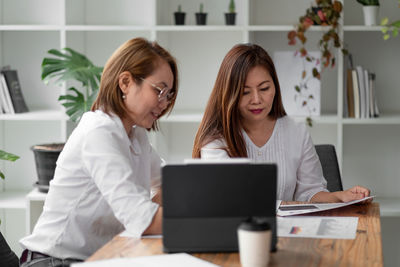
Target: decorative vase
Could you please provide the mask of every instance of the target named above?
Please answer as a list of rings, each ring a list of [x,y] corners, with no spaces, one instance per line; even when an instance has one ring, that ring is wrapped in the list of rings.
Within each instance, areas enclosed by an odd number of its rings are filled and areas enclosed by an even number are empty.
[[[206,25],[207,13],[195,13],[196,19],[196,24],[199,25]]]
[[[236,13],[225,13],[225,19],[226,25],[235,25]]]
[[[48,192],[50,179],[53,179],[56,166],[56,161],[64,146],[64,143],[57,143],[53,144],[45,144],[32,146],[31,149],[34,153],[36,169],[38,178],[36,185],[40,192]]]
[[[379,6],[363,6],[364,19],[364,23],[366,26],[370,26],[377,25],[377,21],[379,10]]]
[[[185,23],[185,17],[186,13],[184,12],[174,12],[175,24],[176,25],[184,25]]]

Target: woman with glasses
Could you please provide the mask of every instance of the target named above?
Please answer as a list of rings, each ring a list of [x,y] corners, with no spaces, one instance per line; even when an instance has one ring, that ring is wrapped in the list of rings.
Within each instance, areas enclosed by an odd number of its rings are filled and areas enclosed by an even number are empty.
[[[125,230],[138,237],[144,234],[161,234],[162,208],[160,199],[160,170],[161,160],[149,143],[146,132],[157,129],[157,120],[173,108],[178,90],[178,73],[175,59],[164,49],[156,43],[139,38],[128,41],[118,48],[107,61],[101,79],[99,93],[90,111],[84,114],[78,125],[69,138],[58,160],[54,178],[51,182],[42,213],[31,235],[23,238],[20,242],[24,249],[21,259],[21,266],[63,266],[75,261],[83,261],[116,235]]]
[[[254,44],[241,44],[232,48],[223,60],[212,92],[194,142],[193,158],[217,159],[235,157],[248,157],[257,162],[276,162],[278,167],[278,179],[277,198],[281,200],[292,201],[290,200],[321,202],[345,202],[369,196],[369,190],[360,185],[344,191],[334,192],[328,192],[321,165],[310,136],[304,124],[296,122],[287,116],[282,104],[279,83],[273,62],[267,52],[259,46]]]

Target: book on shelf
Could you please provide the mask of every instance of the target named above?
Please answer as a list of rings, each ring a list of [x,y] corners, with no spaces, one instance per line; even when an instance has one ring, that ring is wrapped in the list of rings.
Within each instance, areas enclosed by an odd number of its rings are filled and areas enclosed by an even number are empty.
[[[27,112],[29,111],[24,99],[20,84],[18,77],[17,71],[15,70],[11,70],[3,69],[1,72],[1,77],[3,89],[5,92],[8,92],[11,101],[10,110],[9,114],[10,113],[14,114],[15,113],[22,113]],[[5,88],[7,89],[5,91],[4,88]]]
[[[366,89],[364,83],[364,79],[363,68],[360,66],[356,66],[357,78],[359,93],[360,114],[360,118],[366,118]]]
[[[371,72],[359,65],[354,68],[353,69],[350,58],[350,62],[345,68],[344,74],[345,82],[345,87],[344,92],[346,101],[346,105],[343,113],[345,117],[354,118],[371,118],[379,116],[379,111],[377,102],[376,97],[375,78],[375,74]]]
[[[376,75],[373,73],[368,73],[368,78],[370,90],[371,100],[370,99],[371,111],[371,117],[379,117],[380,114],[377,102],[376,91],[375,79]]]
[[[347,75],[348,75],[347,71],[347,67],[349,64],[349,54],[344,54],[343,61],[343,67],[344,65],[343,72],[343,117],[345,118],[349,117],[348,101],[347,90]]]
[[[352,69],[347,69],[346,74],[347,72],[346,87],[347,103],[348,111],[347,113],[349,118],[355,118],[354,96],[353,82],[352,75]]]
[[[370,104],[370,91],[368,70],[364,69],[363,75],[365,91],[365,109],[366,115],[365,113],[365,118],[370,118],[370,109],[371,111]]]
[[[2,99],[3,99],[2,103],[3,113],[8,114],[13,114],[15,113],[14,108],[12,103],[11,98],[7,85],[5,78],[3,74],[4,73],[0,73],[0,83],[2,94]]]
[[[352,72],[353,89],[354,101],[354,117],[356,118],[360,118],[360,97],[359,90],[358,79],[356,70],[353,69]]]
[[[352,74],[353,67],[352,56],[350,53],[348,53],[344,55],[343,82],[343,86],[344,90],[343,95],[344,100],[343,103],[344,103],[343,108],[343,117],[355,118],[354,102],[354,98]]]

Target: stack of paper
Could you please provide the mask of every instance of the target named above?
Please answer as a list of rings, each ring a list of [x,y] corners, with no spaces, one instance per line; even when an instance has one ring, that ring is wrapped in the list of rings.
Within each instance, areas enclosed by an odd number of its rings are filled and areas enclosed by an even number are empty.
[[[70,265],[73,267],[107,267],[111,266],[126,267],[151,267],[155,266],[172,267],[217,267],[218,265],[213,264],[203,260],[197,258],[185,253],[179,253],[175,254],[171,254],[148,256],[132,258],[117,258],[113,259],[90,262],[78,263]]]
[[[303,217],[299,216],[297,217],[278,217],[277,221],[278,225],[278,231],[277,233],[279,237],[296,237],[340,239],[353,239],[356,237],[356,233],[358,222],[358,217],[337,217],[323,216],[319,217],[315,216]]]
[[[277,213],[278,216],[287,216],[303,214],[317,212],[327,210],[334,209],[350,205],[368,200],[374,198],[374,196],[370,196],[362,199],[352,201],[343,203],[332,203],[316,204],[318,203],[312,204],[301,204],[285,205],[281,205],[278,210]]]

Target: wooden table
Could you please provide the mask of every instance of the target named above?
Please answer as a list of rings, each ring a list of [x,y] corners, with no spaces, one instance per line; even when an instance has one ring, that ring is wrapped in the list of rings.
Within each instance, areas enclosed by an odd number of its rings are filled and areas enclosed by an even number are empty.
[[[319,216],[355,216],[359,217],[356,239],[351,240],[343,239],[282,238],[279,238],[278,245],[278,251],[271,254],[270,266],[383,266],[382,248],[379,203],[370,203],[365,205],[353,205],[333,210],[315,213],[312,215]],[[117,236],[96,252],[87,260],[92,261],[120,257],[132,257],[162,254],[162,239],[137,239]],[[194,253],[193,256],[212,262],[218,265],[231,267],[240,266],[239,256],[238,253]]]

